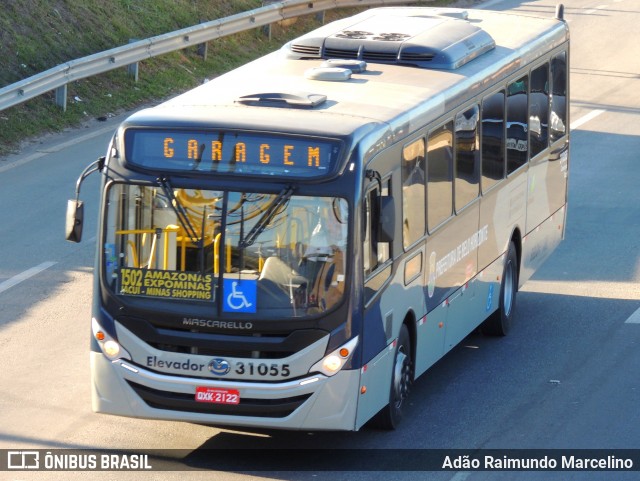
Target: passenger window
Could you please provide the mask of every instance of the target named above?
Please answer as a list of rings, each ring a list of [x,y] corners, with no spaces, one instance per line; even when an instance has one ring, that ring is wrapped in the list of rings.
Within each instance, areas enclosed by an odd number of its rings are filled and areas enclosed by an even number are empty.
[[[552,142],[559,139],[566,134],[567,91],[566,93],[567,80],[566,51],[554,57],[551,62],[551,105],[550,128],[550,138]]]
[[[484,192],[505,177],[505,92],[502,90],[484,99],[482,106],[482,186]]]
[[[529,116],[530,148],[531,157],[533,157],[548,147],[549,106],[549,68],[548,63],[546,63],[532,71],[531,76],[531,82],[529,100]]]
[[[508,175],[527,163],[528,157],[528,76],[525,76],[520,79],[509,84],[507,94],[507,173]]]
[[[403,244],[405,248],[411,245],[425,234],[425,190],[426,186],[425,157],[425,142],[422,138],[404,147],[402,155],[403,211]]]
[[[479,127],[479,107],[476,105],[458,114],[455,121],[455,155],[456,159],[455,180],[455,206],[458,211],[479,196],[480,162]]]
[[[431,231],[452,215],[453,209],[453,125],[451,121],[431,132],[428,138],[427,147],[427,219],[429,231]]]

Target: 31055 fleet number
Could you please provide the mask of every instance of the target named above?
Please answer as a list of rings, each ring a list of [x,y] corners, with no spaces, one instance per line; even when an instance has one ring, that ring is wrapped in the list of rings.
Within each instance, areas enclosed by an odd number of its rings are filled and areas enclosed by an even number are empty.
[[[235,374],[240,375],[244,375],[255,376],[253,375],[275,377],[279,376],[286,377],[290,376],[290,368],[288,364],[270,364],[264,363],[242,362],[236,362],[235,367]]]

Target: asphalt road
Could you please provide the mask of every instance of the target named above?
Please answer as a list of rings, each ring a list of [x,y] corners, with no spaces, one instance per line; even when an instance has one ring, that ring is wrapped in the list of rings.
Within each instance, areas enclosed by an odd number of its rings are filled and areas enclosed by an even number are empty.
[[[96,177],[82,186],[87,220],[83,244],[76,245],[63,241],[66,200],[73,197],[75,180],[82,168],[102,154],[119,118],[42,140],[26,147],[20,155],[0,160],[0,425],[0,449],[70,448],[177,449],[172,455],[187,465],[202,449],[241,448],[283,450],[289,448],[366,448],[366,456],[376,457],[376,449],[613,449],[640,448],[640,188],[640,119],[640,55],[637,30],[640,8],[635,0],[567,0],[565,14],[571,29],[572,47],[570,199],[566,239],[518,296],[518,321],[510,336],[500,339],[471,335],[415,383],[407,413],[409,422],[393,433],[367,428],[357,433],[244,432],[191,424],[129,419],[96,414],[91,411],[88,362],[91,283],[95,244],[95,218],[98,200]],[[136,473],[0,472],[0,480],[61,479],[189,479],[243,480],[402,479],[470,480],[505,479],[638,479],[638,473],[532,472],[345,472],[284,470],[248,473],[230,470],[212,473],[203,471]],[[538,15],[553,15],[556,4],[546,1],[492,1],[484,5],[495,10],[511,8]],[[331,469],[330,457],[324,464]]]

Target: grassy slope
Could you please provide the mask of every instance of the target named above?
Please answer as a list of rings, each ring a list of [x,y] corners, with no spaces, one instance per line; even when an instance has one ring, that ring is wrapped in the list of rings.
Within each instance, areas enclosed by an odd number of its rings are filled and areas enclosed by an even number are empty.
[[[259,7],[262,0],[22,0],[3,2],[0,11],[0,88],[73,59],[126,44],[133,38],[146,38]],[[140,65],[139,82],[135,83],[124,68],[68,85],[68,110],[64,113],[54,104],[52,92],[12,108],[0,112],[0,157],[16,150],[22,141],[31,137],[77,125],[88,119],[107,116],[112,113],[133,108],[141,103],[172,96],[258,56],[278,48],[287,40],[319,26],[313,15],[299,19],[294,25],[287,27],[274,26],[271,42],[260,28],[221,39],[209,43],[208,59],[204,61],[193,48],[148,60]],[[326,21],[345,15],[344,11],[328,11]]]
[[[23,0],[4,4],[0,12],[0,87],[30,76],[70,60],[125,44],[132,38],[146,38],[262,6],[261,0]],[[20,141],[39,134],[77,125],[89,118],[106,116],[110,113],[132,108],[144,102],[173,95],[200,83],[207,77],[211,77],[277,47],[277,37],[269,42],[266,36],[256,30],[210,43],[208,58],[206,62],[191,49],[152,59],[140,65],[140,79],[137,84],[121,69],[96,77],[75,82],[68,86],[68,108],[64,113],[54,104],[52,92],[0,113],[0,156],[19,147]],[[278,37],[286,34],[280,30]]]

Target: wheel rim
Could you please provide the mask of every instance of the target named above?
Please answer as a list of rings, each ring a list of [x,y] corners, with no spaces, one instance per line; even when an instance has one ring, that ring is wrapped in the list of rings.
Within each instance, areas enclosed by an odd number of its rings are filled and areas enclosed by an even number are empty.
[[[513,304],[514,286],[514,269],[512,261],[508,261],[505,270],[504,286],[504,290],[503,307],[505,316],[510,317]]]
[[[396,409],[400,409],[405,398],[407,398],[408,394],[411,376],[410,375],[410,363],[407,354],[400,349],[397,354],[394,369],[394,397]]]

